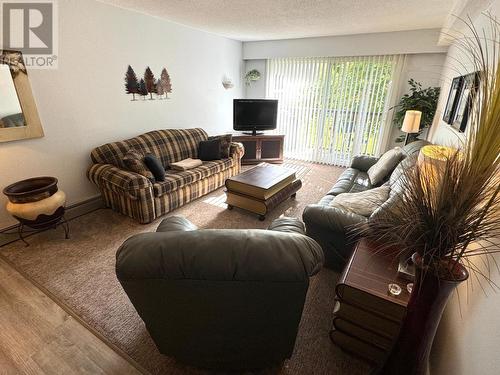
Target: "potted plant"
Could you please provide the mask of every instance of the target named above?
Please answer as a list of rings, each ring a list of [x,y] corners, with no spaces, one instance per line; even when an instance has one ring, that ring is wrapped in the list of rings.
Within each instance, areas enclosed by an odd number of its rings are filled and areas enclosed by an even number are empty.
[[[491,257],[492,253],[500,252],[498,247],[480,247],[480,241],[497,236],[500,232],[500,64],[498,60],[492,63],[490,57],[498,57],[500,26],[492,20],[492,32],[488,44],[486,35],[469,25],[473,37],[457,41],[461,49],[468,51],[474,64],[474,70],[479,72],[480,85],[472,102],[469,133],[463,145],[455,149],[435,146],[423,148],[414,167],[406,170],[402,176],[404,190],[392,202],[390,206],[358,229],[360,234],[376,242],[380,248],[393,249],[412,255],[416,268],[415,283],[398,338],[383,367],[377,370],[379,374],[426,374],[428,358],[437,327],[450,293],[471,274],[484,277],[489,281],[488,274],[481,271],[471,260],[475,257]]]
[[[431,126],[435,115],[440,92],[440,87],[428,87],[424,89],[422,88],[422,84],[411,78],[408,82],[410,88],[408,93],[403,95],[398,105],[392,108],[396,109],[393,120],[394,125],[401,129],[406,111],[413,110],[421,111],[422,115],[420,125],[420,134],[422,130]],[[406,136],[402,135],[396,138],[396,142],[402,142]]]
[[[261,77],[261,73],[256,69],[253,69],[246,73],[245,78],[246,85],[248,86],[253,82],[259,81]]]

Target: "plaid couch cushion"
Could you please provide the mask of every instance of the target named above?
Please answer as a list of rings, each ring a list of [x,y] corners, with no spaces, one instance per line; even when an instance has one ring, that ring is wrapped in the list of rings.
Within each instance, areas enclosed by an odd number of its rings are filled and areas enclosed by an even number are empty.
[[[126,169],[123,159],[126,153],[131,149],[133,149],[144,154],[151,153],[157,157],[165,168],[173,162],[179,161],[188,158],[197,158],[198,149],[198,145],[200,141],[209,139],[207,134],[202,128],[195,128],[191,129],[173,129],[157,130],[145,133],[136,137],[122,141],[105,144],[92,150],[91,154],[91,158],[94,163],[111,164],[120,168]]]
[[[123,159],[125,166],[128,170],[139,174],[147,178],[152,182],[155,182],[155,178],[152,172],[148,168],[145,163],[144,160],[145,155],[138,151],[131,149],[125,155]]]
[[[230,156],[230,148],[232,141],[232,134],[224,134],[226,135],[213,136],[209,137],[209,140],[218,139],[220,139],[221,143],[220,144],[221,158],[229,158]]]
[[[180,171],[167,170],[165,181],[153,184],[154,196],[157,197],[173,192],[184,186],[198,181],[207,177],[226,170],[233,166],[234,160],[232,159],[222,159],[220,160],[204,162],[202,166],[185,171],[180,172]]]

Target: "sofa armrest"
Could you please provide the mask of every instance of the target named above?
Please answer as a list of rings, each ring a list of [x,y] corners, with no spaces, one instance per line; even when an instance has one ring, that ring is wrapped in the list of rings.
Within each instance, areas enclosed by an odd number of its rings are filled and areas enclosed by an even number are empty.
[[[230,156],[236,159],[241,159],[243,156],[245,152],[244,146],[242,143],[236,142],[231,142],[230,147]]]
[[[113,191],[126,193],[134,197],[135,196],[134,191],[137,191],[141,189],[152,188],[152,183],[145,177],[139,174],[121,169],[110,164],[94,164],[87,170],[87,176],[91,182],[102,188],[106,188]]]
[[[304,210],[303,215],[303,219],[306,224],[306,228],[313,226],[322,227],[331,231],[342,232],[346,232],[349,227],[367,221],[366,217],[354,213],[335,207],[316,204],[306,206]]]
[[[163,220],[158,227],[156,231],[157,232],[183,231],[193,231],[199,229],[195,225],[185,218],[181,216],[172,216]]]
[[[305,235],[305,227],[302,221],[296,218],[286,217],[283,217],[276,219],[272,222],[268,228],[268,230],[290,233],[295,233]]]
[[[369,168],[373,166],[378,160],[379,158],[363,155],[358,155],[353,158],[351,165],[351,169],[352,168],[359,170],[363,172],[367,172]]]
[[[307,205],[303,213],[303,219],[305,223],[307,234],[321,245],[325,256],[325,266],[341,273],[345,265],[352,253],[354,243],[357,237],[351,230],[353,225],[360,223],[366,222],[367,218],[338,208],[320,204]]]

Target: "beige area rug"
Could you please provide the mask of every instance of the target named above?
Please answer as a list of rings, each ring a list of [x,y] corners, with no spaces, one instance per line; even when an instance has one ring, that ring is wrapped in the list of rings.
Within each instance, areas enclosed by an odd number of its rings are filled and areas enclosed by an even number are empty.
[[[29,237],[30,246],[26,247],[19,241],[1,248],[0,254],[19,270],[45,289],[59,302],[69,308],[71,312],[121,350],[142,367],[153,374],[203,374],[203,371],[184,366],[158,352],[139,317],[115,277],[115,252],[125,239],[136,233],[154,231],[162,219],[147,225],[141,225],[126,217],[107,209],[101,209],[71,221],[71,239],[65,241],[62,228],[51,230]],[[293,356],[281,369],[269,370],[265,373],[294,374],[364,374],[369,372],[368,366],[334,346],[329,339],[328,332],[330,328],[334,301],[334,287],[338,275],[324,268],[318,275],[312,278]],[[254,215],[238,209],[228,211],[224,203],[225,197],[224,190],[220,189],[173,212],[168,215],[183,215],[201,228],[266,228],[273,219],[282,215],[299,217],[307,204],[317,202],[335,182],[342,169],[321,165],[287,161],[286,166],[296,169],[304,184],[294,200],[289,200],[281,204],[262,222]]]

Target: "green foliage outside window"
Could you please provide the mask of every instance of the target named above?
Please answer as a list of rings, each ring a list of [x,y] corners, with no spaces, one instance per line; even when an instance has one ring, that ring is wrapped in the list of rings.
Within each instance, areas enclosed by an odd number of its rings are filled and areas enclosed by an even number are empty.
[[[360,152],[371,155],[375,152],[383,116],[388,87],[391,80],[392,64],[383,62],[377,63],[361,61],[346,61],[330,65],[317,67],[321,73],[318,80],[314,82],[296,82],[296,93],[294,107],[308,106],[315,106],[310,112],[309,126],[301,128],[302,132],[308,132],[313,135],[303,139],[309,139],[308,146],[312,147],[318,144],[317,137],[321,137],[322,148],[351,153],[352,139],[356,136],[355,124],[361,122],[366,124],[365,131],[362,135],[362,147]],[[301,94],[312,90],[319,99],[315,104],[307,103]],[[327,100],[321,100],[327,86]],[[341,127],[340,123],[347,123],[350,125]],[[318,132],[318,126],[324,129]]]

